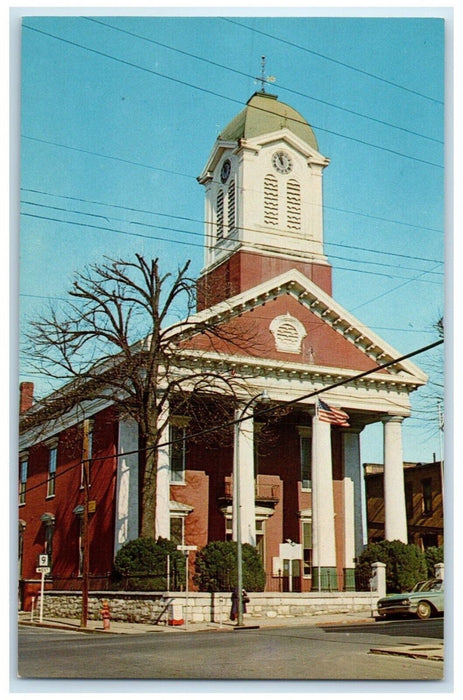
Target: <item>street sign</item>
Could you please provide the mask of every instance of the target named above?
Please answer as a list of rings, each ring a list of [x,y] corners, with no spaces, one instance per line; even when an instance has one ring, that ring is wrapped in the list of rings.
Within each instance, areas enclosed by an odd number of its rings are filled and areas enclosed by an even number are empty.
[[[38,566],[40,567],[44,567],[48,566],[49,562],[49,555],[47,554],[39,554],[38,557]]]
[[[184,551],[184,552],[193,551],[197,550],[197,546],[193,545],[177,545],[177,550]]]
[[[40,566],[36,568],[36,572],[45,574],[50,573],[51,569],[50,567],[46,566]]]

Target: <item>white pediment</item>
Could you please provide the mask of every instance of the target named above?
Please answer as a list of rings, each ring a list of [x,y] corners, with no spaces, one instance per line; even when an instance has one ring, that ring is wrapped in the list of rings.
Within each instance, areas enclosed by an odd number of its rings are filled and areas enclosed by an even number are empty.
[[[282,295],[289,294],[337,332],[364,354],[379,365],[398,359],[403,355],[349,312],[313,282],[297,270],[292,269],[227,300],[219,303],[190,317],[185,325],[176,328],[175,333],[187,334],[193,331],[195,324],[205,322],[212,324],[223,323]],[[428,376],[409,360],[405,359],[387,369],[393,375],[401,374],[406,375],[418,384],[425,384]]]
[[[270,146],[273,144],[281,144],[282,142],[293,148],[310,161],[317,165],[327,166],[330,161],[324,156],[306,142],[300,138],[287,128],[284,128],[278,131],[274,131],[251,138],[247,139],[241,139],[240,144],[240,148],[255,150],[257,152],[266,146]]]

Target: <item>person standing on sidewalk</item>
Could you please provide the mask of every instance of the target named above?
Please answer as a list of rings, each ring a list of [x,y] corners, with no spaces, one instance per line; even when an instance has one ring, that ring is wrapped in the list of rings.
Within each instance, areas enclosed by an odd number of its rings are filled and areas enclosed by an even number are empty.
[[[235,621],[238,616],[238,588],[235,588],[233,591],[231,596],[232,604],[230,616],[230,620]],[[246,604],[249,603],[249,597],[247,593],[243,587],[241,594],[242,596],[242,610],[243,614],[247,612],[246,608]]]

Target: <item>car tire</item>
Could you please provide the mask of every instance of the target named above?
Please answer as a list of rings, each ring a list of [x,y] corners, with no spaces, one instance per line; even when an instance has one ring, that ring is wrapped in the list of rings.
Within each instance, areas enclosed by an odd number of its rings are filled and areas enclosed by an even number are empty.
[[[416,613],[418,618],[424,620],[428,619],[431,617],[432,611],[431,605],[426,601],[420,601],[418,604]]]

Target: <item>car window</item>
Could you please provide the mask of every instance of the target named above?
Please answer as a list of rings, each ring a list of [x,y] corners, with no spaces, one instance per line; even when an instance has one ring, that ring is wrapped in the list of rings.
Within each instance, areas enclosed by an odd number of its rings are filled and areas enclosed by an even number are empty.
[[[425,591],[438,591],[442,590],[443,586],[443,581],[439,579],[440,580],[431,580],[424,582],[422,586],[418,589],[416,590]]]

